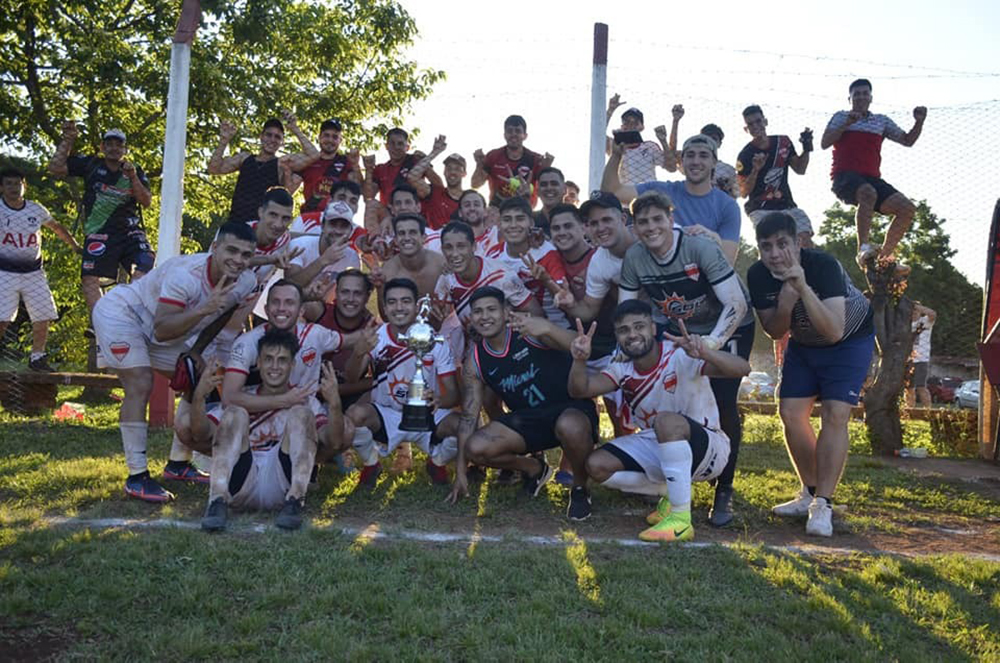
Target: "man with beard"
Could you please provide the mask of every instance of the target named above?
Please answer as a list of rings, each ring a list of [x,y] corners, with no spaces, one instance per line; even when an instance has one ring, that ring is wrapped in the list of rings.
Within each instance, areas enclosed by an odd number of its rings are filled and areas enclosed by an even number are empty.
[[[722,349],[746,359],[751,352],[755,328],[753,315],[749,310],[749,298],[738,277],[717,243],[703,234],[691,235],[673,226],[671,200],[661,193],[650,191],[633,201],[634,230],[639,241],[627,250],[622,268],[619,301],[637,298],[641,289],[654,305],[655,322],[675,336],[680,335],[679,321],[683,320],[689,331],[703,336],[702,342],[711,349]],[[722,429],[730,439],[731,449],[728,465],[717,480],[715,501],[710,514],[710,525],[721,527],[732,522],[733,481],[742,432],[737,400],[740,379],[712,378],[711,384],[719,410]],[[730,198],[718,193],[735,205]]]
[[[296,173],[302,178],[304,200],[299,212],[323,211],[331,200],[333,183],[340,181],[352,181],[359,184],[362,179],[359,164],[359,152],[356,148],[345,155],[339,153],[342,137],[342,125],[338,119],[328,119],[321,124],[319,138],[319,155],[318,159]]]
[[[212,446],[212,464],[209,503],[200,526],[207,531],[222,531],[226,526],[229,507],[244,510],[280,510],[274,523],[282,529],[300,529],[302,521],[301,514],[310,476],[319,448],[323,446],[339,446],[343,434],[339,407],[332,407],[337,423],[327,423],[327,414],[313,396],[298,397],[287,405],[252,413],[238,406],[231,405],[222,412]],[[275,403],[294,390],[288,382],[300,344],[290,331],[272,328],[259,339],[255,348],[259,366],[260,383],[246,390]],[[332,367],[324,366],[320,389],[328,403],[338,404],[337,381]]]
[[[720,427],[718,411],[707,375],[739,379],[751,372],[746,359],[708,347],[701,337],[689,335],[681,322],[682,336],[664,335],[666,340],[659,340],[648,303],[630,299],[617,307],[614,322],[616,339],[628,361],[614,361],[598,374],[587,369],[593,326],[587,334],[578,322],[578,333],[571,347],[573,362],[569,377],[569,393],[574,397],[585,398],[621,389],[631,425],[642,431],[608,442],[589,456],[586,467],[592,477],[608,487],[631,492],[661,496],[657,509],[646,518],[652,526],[638,535],[641,540],[664,542],[691,540],[694,536],[690,510],[691,480],[707,481],[719,476],[726,464],[730,442]]]
[[[432,430],[412,432],[401,430],[403,407],[409,397],[409,386],[417,370],[414,354],[400,338],[415,321],[418,313],[418,292],[416,284],[411,279],[397,278],[385,283],[383,306],[387,322],[375,328],[366,327],[348,362],[346,370],[347,382],[357,383],[370,365],[375,385],[371,403],[356,403],[347,409],[347,416],[354,428],[353,445],[363,464],[359,484],[373,489],[382,470],[379,458],[391,454],[402,442],[416,444],[428,455],[426,469],[433,483],[440,485],[448,483],[447,463],[455,457],[456,449],[457,415],[447,411],[458,404],[458,388],[455,376],[456,371],[447,343],[437,343],[420,364],[428,390],[426,396],[431,407]]]
[[[468,493],[465,462],[523,474],[523,492],[529,497],[536,497],[553,473],[542,457],[527,455],[560,446],[574,469],[567,514],[570,519],[583,520],[591,516],[591,502],[587,487],[586,458],[598,440],[598,417],[593,401],[572,399],[567,390],[571,360],[566,352],[576,335],[541,318],[524,314],[510,314],[502,290],[487,285],[474,292],[470,300],[472,326],[481,338],[470,350],[463,365],[463,406],[458,432],[459,446],[455,480],[449,499],[453,503]],[[481,428],[477,428],[487,386],[499,396],[510,411]],[[511,324],[506,323],[509,315],[515,319]]]
[[[307,290],[318,278],[325,286],[317,292],[325,299],[339,273],[347,269],[360,269],[360,256],[350,245],[354,232],[359,228],[352,222],[353,212],[346,203],[338,201],[330,204],[324,213],[321,236],[304,236],[292,240],[291,244],[292,250],[301,250],[285,271],[286,278]]]
[[[291,182],[283,177],[283,172],[301,171],[319,157],[319,152],[298,126],[293,114],[286,112],[284,116],[285,122],[301,144],[303,152],[279,157],[277,153],[284,143],[285,126],[276,118],[269,119],[264,124],[260,138],[260,150],[256,156],[244,150],[226,158],[225,153],[237,130],[235,126],[227,121],[220,124],[220,143],[208,161],[207,172],[211,175],[223,175],[239,171],[230,209],[229,221],[252,221],[260,201],[268,189],[279,185],[290,186]]]
[[[173,372],[179,355],[187,349],[189,341],[226,311],[253,295],[258,283],[249,268],[255,245],[254,231],[243,222],[227,222],[220,227],[210,252],[178,256],[153,269],[147,276],[131,284],[115,286],[95,306],[93,318],[97,341],[98,366],[112,370],[121,381],[125,394],[121,407],[119,426],[129,473],[125,486],[126,495],[151,502],[164,502],[174,496],[149,476],[146,456],[147,436],[146,409],[152,391],[154,370],[168,378]],[[169,463],[164,475],[171,480],[204,481],[204,477],[185,461],[178,464]]]
[[[457,210],[462,192],[462,181],[466,173],[466,160],[455,152],[444,159],[444,181],[432,168],[432,163],[447,147],[446,137],[442,135],[435,140],[432,151],[421,159],[408,173],[407,182],[415,189],[420,200],[420,210],[432,230],[439,230],[450,220]]]

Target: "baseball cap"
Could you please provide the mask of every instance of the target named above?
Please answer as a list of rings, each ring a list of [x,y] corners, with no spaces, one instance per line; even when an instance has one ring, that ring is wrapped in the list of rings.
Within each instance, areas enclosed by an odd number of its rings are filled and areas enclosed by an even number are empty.
[[[122,130],[115,128],[106,131],[103,136],[103,140],[107,140],[112,138],[121,140],[122,142],[126,142],[126,135]]]
[[[466,162],[465,158],[458,153],[452,153],[444,159],[444,163],[448,163],[449,161],[453,161],[461,164],[464,169],[466,166]]]
[[[618,211],[622,211],[621,203],[615,195],[609,192],[596,190],[591,192],[590,199],[581,204],[580,211],[581,216],[586,217],[592,207],[599,207],[605,209],[613,209]]]
[[[717,161],[717,142],[712,138],[704,134],[697,134],[686,139],[682,147],[682,153],[687,150],[689,146],[696,145],[706,145],[711,151],[713,156]]]
[[[328,204],[323,214],[323,221],[339,219],[347,220],[353,224],[354,212],[346,202],[338,200]]]
[[[644,117],[642,112],[636,107],[632,107],[625,111],[622,115],[623,120],[627,116],[635,116],[640,123],[644,123]]]

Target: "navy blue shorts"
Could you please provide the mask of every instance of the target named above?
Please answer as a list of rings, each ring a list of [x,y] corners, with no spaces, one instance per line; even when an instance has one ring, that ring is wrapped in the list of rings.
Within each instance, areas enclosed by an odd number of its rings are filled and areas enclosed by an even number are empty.
[[[853,406],[858,404],[860,391],[868,373],[874,350],[874,334],[869,334],[852,338],[830,346],[817,347],[801,345],[794,340],[789,340],[782,371],[779,398],[797,398],[818,397],[819,401],[832,400],[846,402]]]

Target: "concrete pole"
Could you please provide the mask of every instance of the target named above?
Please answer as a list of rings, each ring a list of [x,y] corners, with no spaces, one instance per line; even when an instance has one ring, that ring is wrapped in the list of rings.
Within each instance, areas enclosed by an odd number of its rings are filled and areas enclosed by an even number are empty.
[[[592,86],[591,96],[590,154],[589,163],[589,191],[581,193],[581,199],[589,198],[589,192],[600,189],[605,161],[606,133],[606,109],[608,26],[602,23],[594,23]]]

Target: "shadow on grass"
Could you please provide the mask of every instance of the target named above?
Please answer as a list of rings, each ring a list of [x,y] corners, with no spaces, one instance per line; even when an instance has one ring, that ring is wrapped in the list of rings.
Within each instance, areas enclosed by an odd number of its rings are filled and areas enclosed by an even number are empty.
[[[431,545],[377,541],[357,549],[352,538],[325,531],[210,536],[197,531],[87,531],[46,530],[29,532],[0,550],[0,622],[16,630],[39,619],[78,636],[59,656],[66,657],[184,660],[213,658],[438,659],[626,659],[644,657],[698,659],[788,660],[820,657],[824,660],[965,660],[997,652],[997,635],[986,628],[996,616],[987,588],[996,586],[1000,565],[967,564],[959,560],[901,564],[882,572],[885,559],[859,556],[842,565],[754,549],[696,548],[627,549],[612,545],[584,545],[575,530],[566,531],[564,545],[537,547],[490,543],[468,555],[463,544]],[[948,620],[939,619],[944,609],[932,610],[933,601],[960,609]]]

